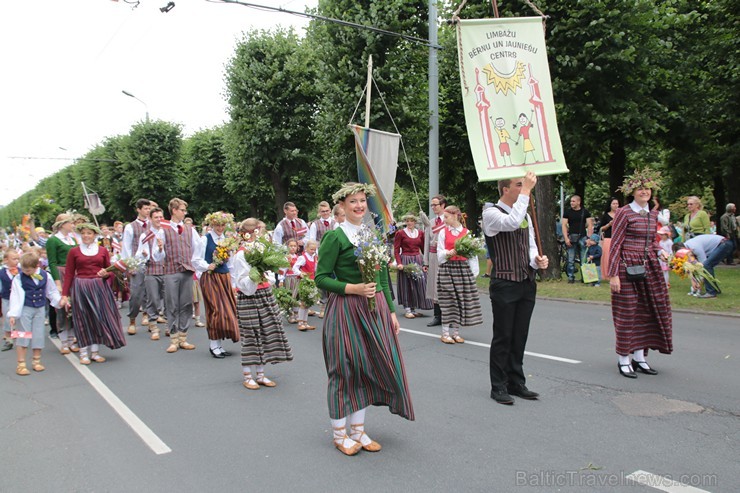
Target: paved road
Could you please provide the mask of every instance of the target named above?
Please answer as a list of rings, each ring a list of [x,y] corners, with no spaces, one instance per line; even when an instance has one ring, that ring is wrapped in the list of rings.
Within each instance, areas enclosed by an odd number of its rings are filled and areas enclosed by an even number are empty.
[[[635,492],[676,491],[639,485],[625,477],[638,471],[676,479],[707,492],[735,492],[740,484],[740,329],[738,319],[690,314],[674,314],[674,355],[654,355],[649,359],[661,375],[628,380],[617,373],[609,307],[540,300],[535,311],[528,351],[581,361],[577,364],[528,355],[524,361],[530,387],[543,395],[537,402],[517,400],[515,406],[500,406],[489,398],[488,348],[471,344],[446,346],[436,338],[403,331],[401,339],[417,420],[410,423],[379,408],[368,410],[367,431],[385,447],[380,453],[343,457],[332,447],[325,398],[325,378],[320,331],[301,333],[287,329],[296,360],[267,369],[279,387],[250,392],[242,387],[238,355],[219,361],[209,356],[204,329],[193,329],[191,338],[198,350],[165,354],[166,341],[152,342],[143,333],[129,338],[126,349],[104,352],[109,362],[88,367],[170,450],[157,455],[78,372],[78,364],[64,358],[48,343],[44,361],[48,371],[26,377],[15,376],[13,352],[0,353],[0,491],[111,492],[208,491],[375,491],[616,491]],[[485,326],[463,331],[470,343],[490,344],[491,306],[484,298]],[[432,334],[424,319],[402,320],[404,329]]]

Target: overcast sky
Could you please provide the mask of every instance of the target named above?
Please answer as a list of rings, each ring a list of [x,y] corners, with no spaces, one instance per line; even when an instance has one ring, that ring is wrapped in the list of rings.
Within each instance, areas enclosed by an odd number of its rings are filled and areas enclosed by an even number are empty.
[[[199,0],[175,0],[176,6],[166,14],[159,11],[169,0],[142,0],[136,9],[122,0],[16,0],[0,3],[0,164],[2,171],[0,182],[0,204],[4,205],[36,186],[39,180],[69,165],[107,137],[128,133],[131,126],[144,118],[147,109],[150,117],[183,124],[186,135],[227,121],[224,82],[224,67],[232,55],[235,44],[245,30],[294,26],[301,36],[308,20],[297,16]],[[249,0],[258,3],[303,12],[307,6],[315,7],[318,0]],[[122,89],[134,95],[147,105],[123,94]]]

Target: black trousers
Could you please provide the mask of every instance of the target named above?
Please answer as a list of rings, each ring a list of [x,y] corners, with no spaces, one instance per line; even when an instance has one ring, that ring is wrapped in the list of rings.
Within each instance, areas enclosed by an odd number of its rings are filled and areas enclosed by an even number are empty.
[[[492,305],[493,317],[493,337],[490,350],[490,376],[492,389],[505,390],[507,386],[514,387],[525,384],[525,378],[523,370],[523,358],[528,335],[530,322],[536,299],[536,282],[528,279],[520,282],[510,281],[492,277],[489,290]]]

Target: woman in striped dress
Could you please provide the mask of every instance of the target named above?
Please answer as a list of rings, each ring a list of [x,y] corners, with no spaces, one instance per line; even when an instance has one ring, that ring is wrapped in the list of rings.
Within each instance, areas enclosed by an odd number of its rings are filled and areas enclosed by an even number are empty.
[[[237,289],[236,304],[241,344],[241,360],[243,375],[243,387],[256,391],[260,386],[275,387],[276,383],[265,376],[264,366],[269,363],[274,364],[293,360],[293,356],[282,326],[282,318],[271,288],[271,282],[274,282],[274,275],[265,275],[266,279],[260,283],[256,283],[250,279],[249,274],[252,268],[246,260],[242,248],[232,257],[230,265],[233,286]],[[239,231],[247,243],[255,241],[259,234],[259,222],[252,217],[241,222]]]
[[[98,245],[96,238],[100,231],[95,225],[84,223],[76,226],[76,231],[80,234],[81,244],[71,249],[68,255],[62,294],[62,305],[66,304],[70,294],[72,298],[73,320],[80,349],[80,363],[87,366],[93,361],[101,363],[107,360],[99,354],[99,345],[103,344],[111,349],[116,349],[126,345],[119,313],[117,309],[113,292],[109,284],[105,279],[112,274],[104,270],[111,265],[108,251]]]
[[[422,271],[423,261],[422,253],[425,239],[424,232],[416,229],[417,218],[412,214],[408,214],[401,219],[405,222],[405,227],[401,230],[397,231],[394,238],[394,254],[398,270],[398,302],[405,307],[405,318],[414,318],[422,316],[415,309],[428,310],[433,309],[433,302],[426,298],[426,274]],[[410,264],[419,265],[419,275],[408,275],[403,269]]]
[[[236,303],[232,288],[229,268],[227,262],[220,258],[218,266],[213,257],[220,242],[226,240],[225,233],[228,225],[233,225],[233,215],[219,211],[206,216],[205,221],[211,228],[200,243],[193,261],[193,266],[201,273],[200,282],[202,294],[206,309],[207,330],[210,346],[209,350],[214,358],[221,359],[232,354],[223,349],[223,339],[230,339],[235,343],[239,341],[239,330],[236,312]],[[231,230],[233,235],[233,226]]]
[[[444,209],[444,218],[445,228],[439,232],[437,243],[437,256],[439,263],[437,285],[438,301],[441,309],[442,329],[441,341],[446,344],[465,343],[464,339],[459,334],[460,327],[481,325],[483,320],[479,294],[475,280],[479,272],[478,258],[471,259],[458,255],[454,248],[456,240],[468,234],[468,230],[462,223],[462,212],[455,206],[449,206]]]
[[[376,193],[374,187],[365,184],[347,183],[333,196],[334,202],[341,204],[346,214],[346,220],[336,229],[325,233],[320,248],[315,284],[330,293],[326,309],[323,330],[324,355],[328,376],[328,403],[335,448],[347,455],[354,455],[361,449],[374,452],[382,447],[365,433],[365,409],[371,405],[388,406],[391,412],[410,420],[415,419],[397,335],[399,328],[388,284],[387,266],[383,265],[376,275],[376,282],[364,283],[354,255],[363,218],[367,210],[367,195]],[[370,311],[367,298],[375,298],[376,310]],[[348,421],[351,434],[347,435]]]
[[[653,188],[657,190],[661,184],[654,174],[642,170],[627,178],[621,189],[626,196],[633,195],[635,201],[617,210],[612,227],[612,239],[610,249],[609,271],[613,319],[616,337],[616,352],[618,356],[618,368],[621,375],[630,378],[637,378],[636,370],[649,375],[658,374],[645,360],[649,348],[669,355],[672,351],[672,317],[670,301],[658,257],[662,251],[655,239],[655,229],[658,213],[658,209],[648,210]],[[626,266],[645,264],[646,276],[644,280],[631,282],[626,278]]]

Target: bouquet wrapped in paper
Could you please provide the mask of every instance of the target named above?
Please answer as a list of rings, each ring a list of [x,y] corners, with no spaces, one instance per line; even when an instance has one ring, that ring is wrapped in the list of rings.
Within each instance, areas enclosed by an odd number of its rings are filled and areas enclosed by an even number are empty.
[[[293,296],[292,291],[284,287],[274,287],[273,290],[273,294],[275,297],[278,306],[281,312],[285,314],[288,317],[292,316],[293,308],[297,307],[299,303]]]
[[[251,267],[249,274],[250,279],[257,284],[266,281],[265,273],[269,271],[276,272],[282,268],[289,268],[290,264],[287,258],[287,249],[281,245],[275,245],[263,236],[251,242],[244,243],[243,247],[244,249],[243,254],[246,261]]]
[[[383,266],[388,264],[391,258],[389,249],[382,239],[381,233],[377,229],[365,226],[363,226],[359,229],[357,244],[354,253],[356,261],[361,273],[363,283],[375,283],[377,273]],[[375,298],[368,298],[368,304],[371,311],[376,310],[376,305]]]
[[[457,255],[470,259],[479,257],[477,256],[486,252],[484,238],[479,238],[469,233],[468,234],[456,240],[454,247]]]

